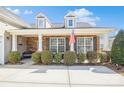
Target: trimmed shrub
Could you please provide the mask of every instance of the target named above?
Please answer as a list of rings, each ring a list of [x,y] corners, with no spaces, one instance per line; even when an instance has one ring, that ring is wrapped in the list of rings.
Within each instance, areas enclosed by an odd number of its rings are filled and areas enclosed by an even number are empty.
[[[56,54],[54,60],[55,58],[55,63],[60,64],[62,59],[62,54],[60,53],[58,53]]]
[[[41,60],[43,64],[47,65],[52,63],[53,59],[52,53],[50,51],[46,50],[44,51],[42,51],[41,54]]]
[[[36,52],[32,54],[31,59],[33,62],[33,64],[36,64],[41,62],[41,52]]]
[[[107,54],[105,53],[100,53],[99,56],[101,64],[102,63],[107,62],[108,61],[107,56]]]
[[[94,51],[88,51],[87,54],[87,58],[90,64],[91,63],[95,63],[97,60],[97,53]]]
[[[111,53],[111,59],[112,63],[117,64],[123,65],[124,63],[124,30],[120,30],[113,43]]]
[[[8,59],[9,63],[14,64],[18,63],[21,59],[21,54],[17,51],[11,51],[8,56]]]
[[[111,52],[110,51],[106,51],[107,61],[108,62],[110,62],[111,58]]]
[[[64,64],[69,65],[70,65],[74,64],[76,60],[76,56],[75,52],[70,51],[66,51],[68,52],[65,52],[64,57]]]
[[[78,60],[78,63],[83,63],[84,62],[86,57],[85,58],[85,54],[81,53],[80,52],[77,56]]]

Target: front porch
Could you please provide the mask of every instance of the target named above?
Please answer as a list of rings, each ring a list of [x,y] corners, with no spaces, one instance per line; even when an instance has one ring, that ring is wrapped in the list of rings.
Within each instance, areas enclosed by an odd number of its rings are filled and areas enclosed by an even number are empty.
[[[66,51],[72,50],[76,52],[77,53],[81,52],[86,53],[88,52],[86,51],[94,51],[99,52],[100,41],[100,37],[101,35],[105,37],[105,41],[106,43],[104,47],[104,49],[107,49],[108,47],[108,35],[106,35],[114,29],[103,28],[105,29],[97,28],[90,28],[86,29],[84,28],[82,29],[30,29],[12,30],[6,32],[9,32],[12,36],[12,51],[18,51],[22,53],[26,51],[30,51],[34,52],[37,51],[48,50],[52,51],[53,54],[60,52],[63,54]],[[76,42],[73,47],[69,45],[69,38],[73,30],[74,30],[75,36],[75,40]]]
[[[69,37],[71,36],[67,35],[69,36],[41,36],[33,35],[35,36],[27,35],[18,35],[16,36],[17,40],[15,40],[15,35],[13,38],[12,51],[18,51],[23,54],[25,52],[30,53],[34,53],[32,52],[46,50],[52,51],[53,54],[55,54],[59,52],[63,54],[64,54],[65,51],[67,51],[71,50],[71,46],[69,44]],[[95,35],[76,35],[75,37],[75,41],[76,41],[74,45],[74,49],[73,50],[77,53],[81,53],[79,52],[86,53],[89,51],[94,51],[98,52],[99,50],[99,37]]]

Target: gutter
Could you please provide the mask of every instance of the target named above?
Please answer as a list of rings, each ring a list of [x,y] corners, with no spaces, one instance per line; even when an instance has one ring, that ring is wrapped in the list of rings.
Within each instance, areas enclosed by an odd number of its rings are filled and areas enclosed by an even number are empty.
[[[5,7],[0,7],[0,21],[6,22],[7,23],[18,28],[29,28],[32,27],[18,16],[10,11],[4,8]]]

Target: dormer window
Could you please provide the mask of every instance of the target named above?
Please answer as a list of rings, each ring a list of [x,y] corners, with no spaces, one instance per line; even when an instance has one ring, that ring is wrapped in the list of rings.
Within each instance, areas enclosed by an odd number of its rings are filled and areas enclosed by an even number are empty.
[[[69,27],[73,27],[73,20],[68,20],[68,25]]]
[[[65,27],[68,28],[72,28],[76,27],[76,16],[73,12],[69,12],[66,16],[65,14],[64,20],[65,18]]]
[[[38,22],[38,28],[45,28],[44,21],[45,20],[39,19]]]
[[[46,28],[46,16],[44,15],[40,12],[41,13],[37,14],[36,18],[36,22],[37,28]]]

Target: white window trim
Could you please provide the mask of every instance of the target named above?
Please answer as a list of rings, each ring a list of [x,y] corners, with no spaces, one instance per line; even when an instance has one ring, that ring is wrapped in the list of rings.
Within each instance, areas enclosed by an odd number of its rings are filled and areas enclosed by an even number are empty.
[[[79,53],[78,50],[78,46],[83,46],[84,47],[84,51],[83,49],[84,53],[86,53],[86,48],[87,44],[86,46],[86,40],[87,38],[91,38],[92,40],[91,44],[92,46],[92,51],[94,48],[93,41],[93,37],[81,37],[77,37],[76,43],[77,41],[76,45],[77,49],[77,53]],[[84,40],[83,45],[79,45],[78,43],[78,39],[81,38],[85,39]]]
[[[50,39],[50,43],[49,48],[51,51],[51,46],[55,46],[56,45],[51,45],[51,40],[53,39],[57,39],[57,45],[56,43],[57,50],[57,54],[59,51],[58,50],[58,46],[63,46],[63,45],[58,45],[58,39],[64,39],[64,51],[65,53],[66,49],[66,38],[62,37],[53,37],[51,38]],[[62,51],[62,53],[63,53],[63,52]]]
[[[75,20],[71,18],[68,18],[66,23],[68,28],[74,28],[75,26]],[[69,26],[69,20],[72,20],[72,26]]]
[[[76,44],[77,52],[78,54],[78,46],[82,46],[78,44],[78,40],[79,38],[83,38],[84,39],[84,37],[77,37],[76,41],[77,43]],[[84,40],[84,41],[85,41],[86,40]],[[84,46],[84,43],[83,44]]]
[[[41,19],[37,19],[37,24],[38,28],[45,28],[45,19],[43,18],[44,19],[39,18]],[[43,23],[43,25],[44,26],[40,27],[40,22],[38,21],[42,21]]]
[[[74,23],[72,19],[68,20],[68,25],[69,27],[73,27],[73,23]],[[70,24],[69,20],[70,21],[72,22],[70,26]]]
[[[51,46],[55,46],[56,45],[51,45],[51,43],[52,39],[53,39],[55,38],[51,38],[49,39],[50,41],[49,50],[51,50]]]

